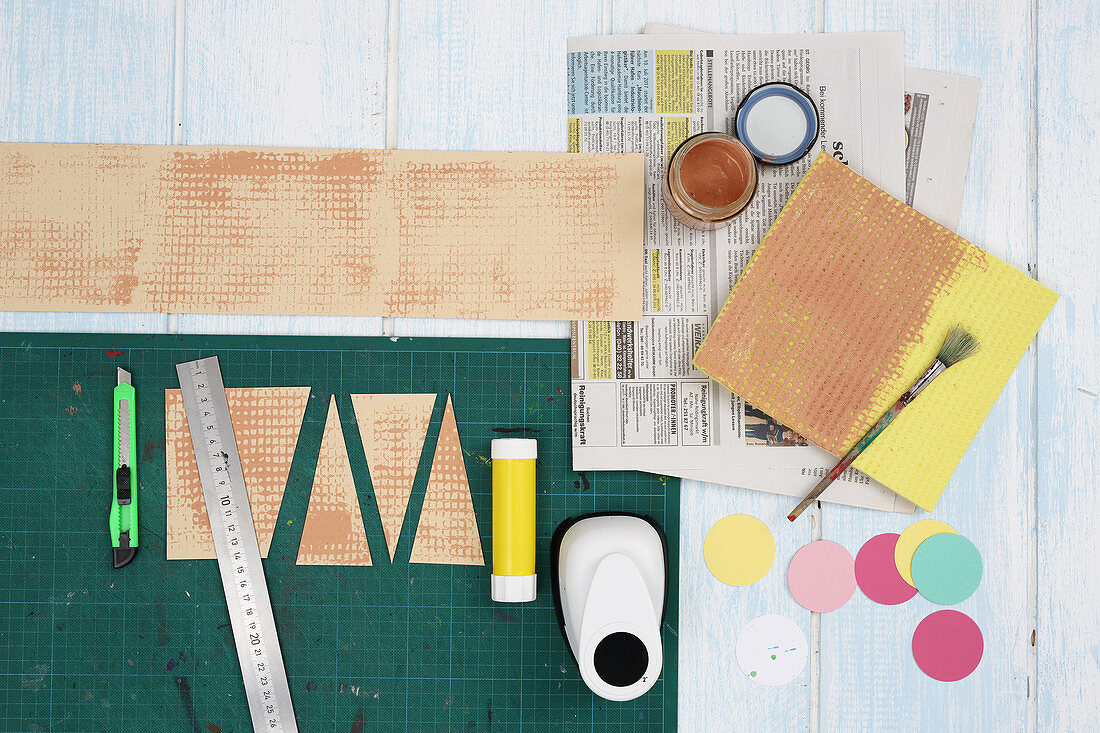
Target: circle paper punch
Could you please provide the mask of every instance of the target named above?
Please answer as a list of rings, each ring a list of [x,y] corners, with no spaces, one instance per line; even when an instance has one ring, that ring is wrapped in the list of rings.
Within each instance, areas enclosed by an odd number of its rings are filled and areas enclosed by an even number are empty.
[[[661,630],[667,593],[667,545],[661,528],[649,518],[623,513],[590,514],[561,523],[552,540],[551,565],[553,592],[559,623],[586,685],[598,696],[615,702],[638,698],[655,685],[663,665]]]

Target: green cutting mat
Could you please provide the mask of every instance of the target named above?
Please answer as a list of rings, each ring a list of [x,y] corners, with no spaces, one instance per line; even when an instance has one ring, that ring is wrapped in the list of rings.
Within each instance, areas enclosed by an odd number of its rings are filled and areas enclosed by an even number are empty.
[[[302,732],[400,730],[635,730],[676,728],[678,481],[633,472],[576,474],[570,470],[569,341],[559,340],[426,339],[2,334],[0,346],[0,731],[249,731],[251,726],[215,561],[165,561],[164,389],[177,387],[175,363],[217,354],[227,386],[309,385],[312,389],[274,539],[265,567],[299,726]],[[668,533],[671,569],[663,677],[650,692],[632,703],[611,703],[594,696],[583,683],[555,622],[549,582],[549,540],[554,527],[566,517],[598,510],[630,510],[654,516]],[[489,602],[489,567],[411,565],[407,563],[447,392],[453,397],[486,558],[491,550],[489,445],[493,437],[528,434],[538,438],[538,602],[505,606]],[[436,392],[437,402],[395,561],[390,565],[349,393]],[[371,567],[298,567],[294,563],[328,404],[336,394],[375,566]],[[135,562],[121,571],[112,570],[106,516],[110,492],[111,396],[118,365],[131,371],[137,391],[141,546]]]

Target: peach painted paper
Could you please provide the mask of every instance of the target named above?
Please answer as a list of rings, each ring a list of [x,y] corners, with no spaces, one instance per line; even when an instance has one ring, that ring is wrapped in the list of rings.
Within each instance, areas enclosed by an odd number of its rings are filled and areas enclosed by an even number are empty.
[[[643,237],[643,157],[639,154],[508,153],[0,143],[0,310],[403,316],[575,320],[638,320],[641,316]]]
[[[391,560],[395,554],[436,398],[433,394],[352,394],[351,399]]]
[[[335,398],[333,395],[330,403],[310,496],[296,564],[301,565],[335,565],[370,566],[372,561]]]
[[[933,508],[959,460],[1058,296],[1034,280],[890,196],[826,154],[821,154],[791,197],[739,279],[694,360],[697,367],[741,397],[837,456],[846,452],[933,361],[950,327],[958,322],[981,342],[980,352],[939,376],[856,460],[854,466],[925,509]]]
[[[267,558],[310,392],[310,387],[267,387],[263,388],[226,388],[226,394],[261,555]],[[167,532],[166,551],[167,559],[212,559],[216,557],[195,455],[179,389],[165,390],[165,419]]]
[[[470,565],[484,565],[481,542],[452,401],[448,398],[409,563],[428,563]]]

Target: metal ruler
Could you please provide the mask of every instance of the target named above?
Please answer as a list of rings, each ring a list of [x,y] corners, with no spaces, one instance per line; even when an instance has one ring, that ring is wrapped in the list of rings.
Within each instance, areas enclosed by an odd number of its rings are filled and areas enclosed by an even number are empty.
[[[186,416],[197,462],[224,590],[254,730],[259,732],[297,733],[297,727],[244,480],[217,356],[180,364],[176,366]]]

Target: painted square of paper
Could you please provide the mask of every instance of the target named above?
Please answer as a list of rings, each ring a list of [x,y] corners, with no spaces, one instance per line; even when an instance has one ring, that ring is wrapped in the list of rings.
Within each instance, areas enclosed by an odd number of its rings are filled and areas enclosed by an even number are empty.
[[[821,154],[798,186],[734,287],[694,360],[697,367],[741,397],[837,456],[846,452],[933,361],[949,328],[959,323],[979,339],[981,351],[938,377],[855,462],[854,466],[925,509],[933,508],[961,457],[1058,296],[1029,277],[890,196],[826,154]]]

